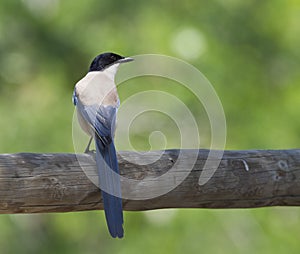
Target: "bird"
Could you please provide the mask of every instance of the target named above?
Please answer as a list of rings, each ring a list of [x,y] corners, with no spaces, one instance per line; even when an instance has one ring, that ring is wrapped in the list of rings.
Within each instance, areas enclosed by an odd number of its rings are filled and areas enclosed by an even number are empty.
[[[77,116],[79,124],[83,131],[89,135],[90,137],[85,153],[91,153],[90,146],[93,139],[95,140],[95,145],[96,149],[95,154],[96,165],[98,173],[99,185],[101,191],[105,214],[107,224],[110,235],[114,238],[122,238],[124,234],[123,223],[123,215],[120,178],[117,157],[114,142],[114,137],[116,125],[116,115],[120,102],[114,79],[120,64],[135,60],[129,57],[124,57],[115,53],[108,52],[97,55],[93,60],[86,75],[76,83],[73,94],[72,100],[76,108]]]

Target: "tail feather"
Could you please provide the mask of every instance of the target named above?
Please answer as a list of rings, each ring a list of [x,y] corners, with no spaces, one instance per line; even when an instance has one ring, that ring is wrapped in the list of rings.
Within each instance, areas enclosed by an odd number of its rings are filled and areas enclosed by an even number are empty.
[[[96,138],[96,159],[99,177],[100,188],[102,188],[102,195],[105,213],[107,223],[109,231],[112,237],[117,237],[122,238],[124,233],[123,230],[123,217],[122,206],[121,191],[120,180],[119,176],[113,173],[113,171],[118,174],[119,174],[118,164],[117,159],[115,147],[113,142],[105,146],[102,144],[100,139]]]

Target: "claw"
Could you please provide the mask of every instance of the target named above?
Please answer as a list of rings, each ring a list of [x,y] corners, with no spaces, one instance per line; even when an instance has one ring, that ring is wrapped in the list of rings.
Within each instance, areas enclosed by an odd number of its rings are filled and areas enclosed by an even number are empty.
[[[91,154],[89,155],[94,154],[96,153],[96,150],[92,149],[94,150],[84,150],[86,151],[83,153],[87,154]]]

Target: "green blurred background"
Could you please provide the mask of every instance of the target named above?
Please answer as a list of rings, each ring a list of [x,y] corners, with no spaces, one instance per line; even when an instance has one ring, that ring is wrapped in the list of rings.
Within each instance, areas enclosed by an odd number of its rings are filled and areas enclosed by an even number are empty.
[[[287,0],[243,1],[239,0],[141,1],[128,0],[118,1],[88,0],[84,1],[58,0],[1,0],[0,5],[0,153],[31,152],[74,152],[72,140],[72,117],[74,109],[70,99],[74,85],[86,72],[91,59],[100,52],[111,51],[129,56],[148,53],[165,54],[180,58],[196,66],[211,81],[222,102],[226,116],[228,133],[226,149],[264,149],[297,148],[300,143],[300,119],[299,115],[300,101],[300,0]],[[206,210],[173,210],[142,212],[125,212],[125,238],[121,240],[111,239],[107,232],[103,212],[99,211],[61,214],[27,215],[0,215],[0,253],[207,253],[300,253],[300,208],[266,208],[260,209]],[[137,147],[147,147],[147,137],[132,137]],[[120,96],[123,100],[135,90],[120,89]],[[197,112],[196,104],[191,103],[190,108]]]

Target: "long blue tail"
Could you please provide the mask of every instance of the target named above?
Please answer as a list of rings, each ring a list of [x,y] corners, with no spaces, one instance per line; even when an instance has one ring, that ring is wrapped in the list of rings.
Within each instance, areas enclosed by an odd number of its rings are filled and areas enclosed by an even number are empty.
[[[123,228],[123,216],[122,207],[121,190],[120,181],[119,172],[117,159],[115,147],[113,141],[105,146],[103,144],[99,138],[96,138],[96,161],[98,170],[100,187],[106,190],[102,190],[102,195],[105,213],[107,223],[109,231],[112,237],[117,237],[122,238],[124,233]],[[118,174],[114,174],[113,171],[116,173]]]

